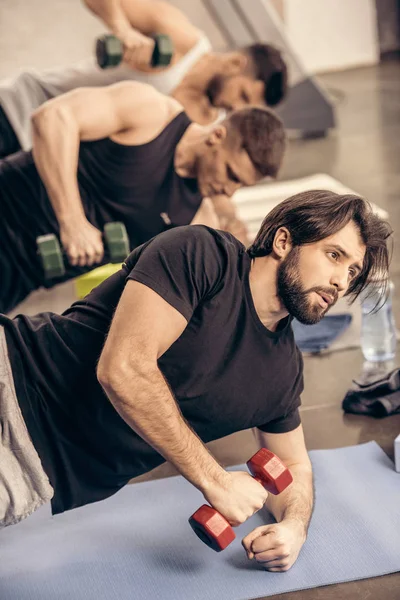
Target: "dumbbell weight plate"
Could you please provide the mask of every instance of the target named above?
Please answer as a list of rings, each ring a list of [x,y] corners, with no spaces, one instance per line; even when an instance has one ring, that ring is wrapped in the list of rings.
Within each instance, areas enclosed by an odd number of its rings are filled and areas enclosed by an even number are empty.
[[[103,69],[118,66],[122,60],[123,52],[123,46],[120,40],[113,35],[107,34],[98,38],[96,42],[96,57],[98,65]]]
[[[232,527],[224,517],[214,509],[209,506],[204,504],[189,518],[189,524],[198,537],[210,548],[218,552],[224,550],[236,537]]]
[[[57,277],[62,277],[65,273],[65,267],[61,248],[57,237],[53,234],[45,234],[37,238],[37,242],[39,253],[45,273],[45,277],[49,279]]]
[[[151,60],[151,66],[156,67],[168,66],[172,60],[173,52],[173,44],[171,39],[168,35],[158,34],[154,36],[155,44]]]
[[[114,263],[123,262],[129,253],[129,240],[125,226],[122,222],[111,222],[104,225],[104,233],[105,239],[109,253],[111,262]]]

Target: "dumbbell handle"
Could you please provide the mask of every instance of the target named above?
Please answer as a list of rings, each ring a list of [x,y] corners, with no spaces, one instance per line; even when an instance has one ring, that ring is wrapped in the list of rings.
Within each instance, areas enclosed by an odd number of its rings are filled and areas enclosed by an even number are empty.
[[[220,551],[226,548],[236,537],[232,527],[226,519],[215,509],[207,505],[203,505],[189,518],[189,523],[196,535],[207,545],[216,551]],[[280,493],[289,486],[293,479],[290,472],[277,456],[265,448],[261,448],[247,463],[248,468],[254,479],[260,483],[267,491],[276,495]]]

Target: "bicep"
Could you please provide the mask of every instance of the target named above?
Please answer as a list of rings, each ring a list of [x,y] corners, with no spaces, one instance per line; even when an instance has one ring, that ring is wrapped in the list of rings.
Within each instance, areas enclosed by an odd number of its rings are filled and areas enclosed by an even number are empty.
[[[257,428],[254,429],[254,433],[261,447],[265,447],[278,456],[286,465],[301,464],[309,466],[311,465],[307,450],[305,443],[303,428],[301,424],[298,427],[291,431],[283,433],[271,433],[265,432]]]
[[[187,321],[181,313],[154,291],[145,285],[129,279],[118,304],[100,360],[111,366],[128,364],[133,360],[142,359],[156,362],[180,336],[186,327]]]

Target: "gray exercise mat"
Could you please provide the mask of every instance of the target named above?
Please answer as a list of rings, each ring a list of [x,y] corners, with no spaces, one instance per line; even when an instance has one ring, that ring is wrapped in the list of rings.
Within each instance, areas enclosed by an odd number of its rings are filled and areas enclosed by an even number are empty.
[[[400,474],[395,472],[393,464],[374,441],[360,446],[310,452],[315,471],[317,501],[308,539],[294,567],[286,573],[269,573],[247,559],[239,540],[263,521],[259,514],[236,530],[238,539],[222,553],[215,553],[200,542],[189,527],[187,519],[202,502],[202,495],[181,477],[130,485],[108,500],[51,518],[46,506],[24,522],[0,531],[0,599],[6,600],[152,600],[158,598],[165,600],[242,600],[391,573],[400,570]]]

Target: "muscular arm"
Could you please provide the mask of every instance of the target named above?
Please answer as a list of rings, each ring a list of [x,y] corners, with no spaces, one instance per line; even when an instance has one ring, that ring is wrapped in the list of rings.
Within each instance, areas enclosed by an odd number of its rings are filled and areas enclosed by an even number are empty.
[[[32,116],[33,143],[33,157],[40,176],[45,186],[60,226],[76,223],[85,219],[77,181],[77,171],[80,140],[94,140],[109,136],[116,136],[119,141],[128,143],[135,134],[135,143],[141,143],[153,138],[152,132],[158,133],[168,121],[174,112],[179,112],[180,104],[160,94],[150,86],[134,82],[123,82],[108,87],[100,88],[81,88],[58,97],[42,105]]]
[[[169,3],[161,0],[83,0],[87,7],[106,24],[106,25],[122,42],[129,37],[130,31],[134,29],[145,35],[157,33],[167,34],[171,37],[176,53],[180,55],[185,54],[196,42],[199,37],[200,33],[180,10]]]
[[[204,493],[208,486],[226,478],[226,472],[214,459],[201,441],[185,421],[167,383],[157,365],[157,360],[182,333],[187,325],[185,318],[162,298],[149,288],[135,281],[128,281],[116,311],[107,340],[99,361],[97,374],[100,382],[115,408],[128,425],[161,454],[164,458],[172,463],[184,477]]]

